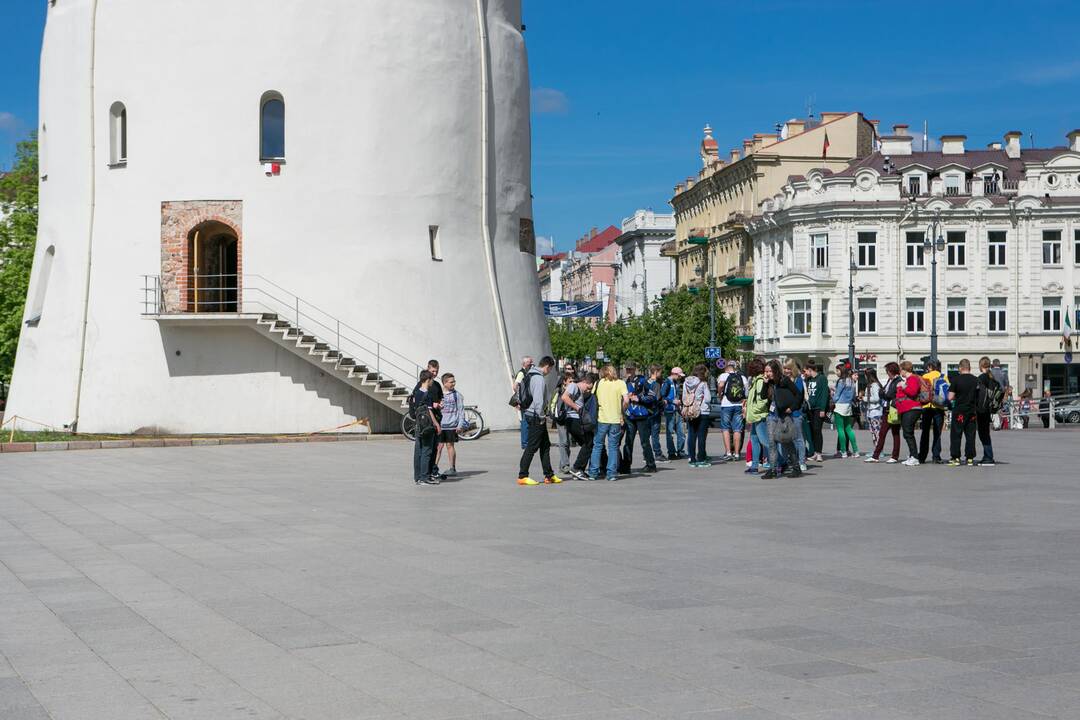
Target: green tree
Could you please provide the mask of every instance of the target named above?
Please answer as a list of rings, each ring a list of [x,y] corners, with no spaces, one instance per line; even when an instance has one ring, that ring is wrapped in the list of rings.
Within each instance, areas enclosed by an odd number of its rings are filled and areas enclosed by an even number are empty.
[[[0,177],[0,380],[10,383],[26,300],[37,233],[38,215],[38,145],[35,137],[18,145],[14,166],[11,171]]]
[[[588,320],[576,320],[565,323],[552,321],[550,325],[552,348],[557,357],[567,357],[580,360],[587,356],[594,356],[599,346],[617,365],[632,361],[644,364],[656,363],[669,368],[678,364],[687,369],[704,360],[704,348],[708,346],[710,331],[707,293],[693,293],[685,289],[672,292],[654,302],[646,312],[640,315],[632,315],[615,323],[593,326]],[[717,344],[724,349],[724,357],[735,357],[737,344],[733,320],[718,311],[716,317]]]

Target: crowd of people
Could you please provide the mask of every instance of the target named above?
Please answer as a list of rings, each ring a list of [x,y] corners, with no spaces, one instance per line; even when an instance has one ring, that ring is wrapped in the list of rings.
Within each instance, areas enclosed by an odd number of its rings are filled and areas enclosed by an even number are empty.
[[[525,357],[515,380],[513,404],[521,411],[521,457],[518,473],[519,485],[558,484],[565,478],[615,481],[631,472],[638,443],[643,460],[642,473],[656,472],[659,464],[685,459],[693,469],[741,460],[746,463],[745,472],[768,478],[801,476],[811,462],[825,461],[823,426],[831,422],[837,435],[834,459],[861,458],[868,463],[995,465],[990,429],[1005,400],[1005,386],[988,357],[979,359],[976,374],[969,360],[962,360],[951,378],[942,375],[940,363],[931,360],[919,375],[910,361],[886,363],[884,379],[866,369],[861,383],[847,364],[837,366],[832,384],[825,369],[811,363],[803,367],[797,361],[754,358],[741,367],[731,361],[715,379],[705,364],[696,365],[688,375],[679,367],[625,365],[621,373],[611,364],[597,372],[577,372],[572,365],[564,366],[553,393],[546,391],[555,360],[546,356],[537,364]],[[708,432],[717,425],[722,448],[719,458],[711,458],[705,449]],[[559,474],[552,465],[549,426],[553,421],[558,429]],[[860,452],[855,419],[869,430],[871,452]],[[529,477],[536,454],[540,454],[542,481]],[[949,417],[948,457],[943,456],[942,438]],[[976,434],[981,445],[981,459],[976,463]],[[901,462],[901,436],[909,453]],[[891,454],[882,455],[891,436]]]
[[[946,378],[938,361],[930,360],[920,375],[910,361],[886,363],[882,379],[870,368],[857,377],[848,364],[837,365],[831,384],[826,370],[812,363],[802,366],[795,360],[752,358],[742,368],[730,360],[716,378],[705,364],[697,364],[688,375],[681,367],[625,365],[620,373],[613,364],[582,373],[567,363],[550,392],[549,375],[556,369],[555,359],[525,357],[515,378],[511,404],[520,411],[521,454],[517,482],[521,485],[558,484],[566,478],[614,481],[631,473],[639,443],[644,473],[657,472],[658,464],[686,460],[693,469],[744,460],[747,473],[769,478],[801,476],[811,462],[825,461],[823,427],[830,422],[837,433],[834,459],[862,458],[868,463],[995,465],[991,434],[1010,387],[1000,365],[983,356],[974,369],[968,359],[961,360],[955,373]],[[414,482],[434,485],[456,474],[458,433],[465,429],[464,402],[452,373],[439,374],[439,362],[431,359],[410,396],[410,411],[415,421]],[[722,450],[718,458],[709,457],[705,445],[711,427],[719,427]],[[558,474],[552,465],[550,423],[558,429]],[[868,428],[871,452],[860,452],[856,427]],[[543,479],[529,477],[535,456],[539,455]],[[941,436],[949,426],[947,460]],[[981,445],[981,459],[976,463],[976,435]],[[900,461],[902,437],[908,456]],[[438,467],[444,456],[449,467],[444,472]],[[884,454],[891,437],[891,452]]]

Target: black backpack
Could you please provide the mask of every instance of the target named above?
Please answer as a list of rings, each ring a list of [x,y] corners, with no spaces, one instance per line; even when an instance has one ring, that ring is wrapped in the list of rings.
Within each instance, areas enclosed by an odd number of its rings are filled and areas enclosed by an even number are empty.
[[[532,373],[531,371],[525,374],[516,391],[511,401],[511,405],[518,407],[523,412],[532,406],[533,402],[533,396],[531,390],[531,384],[530,380]]]
[[[412,417],[415,422],[415,432],[418,437],[433,434],[436,430],[427,404],[423,402],[419,402],[415,393],[410,400]]]
[[[976,403],[976,412],[982,414],[994,414],[999,412],[1003,406],[1004,398],[1004,392],[1000,384],[992,375],[985,375],[980,381],[977,388]]]
[[[742,375],[737,372],[731,372],[728,376],[725,382],[724,393],[724,397],[728,400],[735,403],[741,403],[746,397],[745,388]]]

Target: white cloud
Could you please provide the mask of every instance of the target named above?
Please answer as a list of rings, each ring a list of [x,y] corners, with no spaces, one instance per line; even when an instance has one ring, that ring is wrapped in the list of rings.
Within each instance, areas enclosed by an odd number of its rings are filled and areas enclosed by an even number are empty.
[[[547,236],[536,236],[536,246],[537,256],[540,256],[554,254],[554,239]]]
[[[537,114],[547,114],[564,115],[569,113],[569,101],[566,95],[561,91],[550,88],[537,87],[532,89],[531,96],[532,111]]]
[[[1063,63],[1038,66],[1019,73],[1018,77],[1023,83],[1034,85],[1047,85],[1070,81],[1080,77],[1080,61],[1072,61]]]
[[[15,132],[21,128],[21,121],[13,114],[9,112],[0,111],[0,131],[11,132]]]

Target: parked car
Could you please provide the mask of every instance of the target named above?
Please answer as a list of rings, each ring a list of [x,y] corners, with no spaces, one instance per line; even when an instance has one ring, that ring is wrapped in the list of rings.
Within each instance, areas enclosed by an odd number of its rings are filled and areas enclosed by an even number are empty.
[[[1055,404],[1055,414],[1057,422],[1070,423],[1080,423],[1080,397],[1064,400],[1061,404]]]

